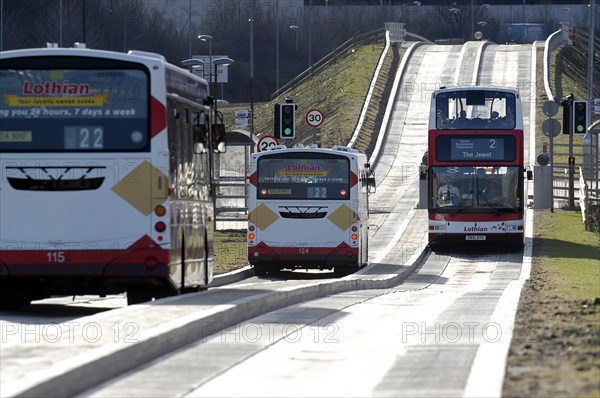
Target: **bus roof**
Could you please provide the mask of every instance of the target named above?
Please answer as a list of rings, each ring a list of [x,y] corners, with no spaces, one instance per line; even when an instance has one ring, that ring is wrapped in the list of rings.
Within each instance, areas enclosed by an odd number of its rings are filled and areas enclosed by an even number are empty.
[[[204,84],[208,84],[206,80],[194,74],[188,73],[187,69],[179,67],[168,62],[161,54],[136,50],[131,50],[127,53],[87,48],[83,43],[75,43],[75,47],[58,47],[52,43],[48,43],[48,47],[11,50],[0,52],[0,60],[25,57],[40,57],[59,56],[82,57],[94,57],[124,61],[142,63],[146,65],[153,63],[161,64],[164,68],[173,70],[179,73],[185,73],[190,75],[196,80],[204,82]]]
[[[434,97],[440,93],[445,93],[459,91],[491,91],[511,93],[515,95],[518,99],[519,93],[518,89],[509,87],[487,86],[453,86],[451,87],[440,87],[440,89],[433,91],[432,96]]]
[[[297,144],[290,148],[284,145],[279,145],[270,147],[260,152],[254,154],[257,155],[262,155],[267,153],[271,153],[279,151],[292,152],[308,152],[306,151],[315,152],[330,153],[335,152],[344,155],[360,155],[359,151],[353,148],[347,147],[348,146],[337,145],[332,148],[321,148],[314,144],[309,145],[305,146],[301,144]]]

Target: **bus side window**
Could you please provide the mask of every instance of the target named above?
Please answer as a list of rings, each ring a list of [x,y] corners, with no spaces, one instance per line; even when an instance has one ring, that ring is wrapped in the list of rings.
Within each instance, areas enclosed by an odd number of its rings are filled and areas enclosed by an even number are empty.
[[[194,112],[193,117],[192,135],[194,152],[196,154],[202,154],[207,152],[207,140],[206,117],[204,112]]]

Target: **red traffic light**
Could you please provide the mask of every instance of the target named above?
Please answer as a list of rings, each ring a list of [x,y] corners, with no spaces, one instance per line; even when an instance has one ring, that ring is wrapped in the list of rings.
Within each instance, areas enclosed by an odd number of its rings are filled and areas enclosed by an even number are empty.
[[[568,161],[569,166],[575,166],[575,157],[573,156],[569,156]]]

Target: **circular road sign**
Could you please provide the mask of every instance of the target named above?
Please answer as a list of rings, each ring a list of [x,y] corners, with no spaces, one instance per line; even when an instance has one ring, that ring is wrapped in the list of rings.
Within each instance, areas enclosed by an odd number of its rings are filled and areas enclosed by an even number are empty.
[[[478,31],[474,32],[474,38],[477,40],[481,40],[483,37],[483,33],[481,31]]]
[[[306,115],[306,121],[308,125],[315,128],[319,126],[323,123],[324,118],[322,113],[320,110],[316,109],[310,109]]]
[[[559,135],[561,130],[561,125],[559,121],[555,119],[546,119],[542,124],[542,130],[544,134],[548,137],[555,137]]]
[[[555,103],[557,102],[551,101],[545,101],[543,104],[543,108],[542,108],[544,115],[548,116],[549,117],[556,115],[558,111],[558,104]]]
[[[277,146],[279,144],[277,140],[274,136],[267,135],[260,138],[257,144],[257,150],[258,152],[267,150],[268,148]]]

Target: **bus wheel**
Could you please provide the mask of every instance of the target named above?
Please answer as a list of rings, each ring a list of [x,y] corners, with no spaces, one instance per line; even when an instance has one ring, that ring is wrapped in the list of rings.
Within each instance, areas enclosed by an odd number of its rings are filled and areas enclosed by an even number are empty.
[[[0,287],[0,310],[18,310],[21,305],[26,305],[30,304],[31,300],[19,292],[18,289],[13,286],[8,286],[3,283]]]
[[[20,299],[17,297],[8,297],[3,295],[0,299],[0,310],[18,310],[22,304]]]
[[[343,277],[351,274],[359,270],[359,268],[358,264],[338,264],[334,266],[334,276],[337,277]]]
[[[254,269],[254,275],[257,276],[266,276],[267,274],[268,269],[266,265],[262,264],[255,264],[253,265]]]
[[[177,294],[163,287],[147,286],[132,286],[127,289],[127,301],[128,305],[138,304],[150,301],[154,298],[155,299],[159,299]]]

